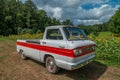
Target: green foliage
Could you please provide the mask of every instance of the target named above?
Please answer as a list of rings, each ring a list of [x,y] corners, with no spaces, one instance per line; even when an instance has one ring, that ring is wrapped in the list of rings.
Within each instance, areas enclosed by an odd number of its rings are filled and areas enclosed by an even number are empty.
[[[64,25],[73,25],[73,23],[68,19],[67,19],[61,23]]]
[[[120,34],[120,7],[116,12],[114,16],[113,15],[109,22],[110,28],[110,30],[114,33]]]
[[[99,32],[93,31],[92,33],[96,38],[99,34]]]
[[[120,51],[120,37],[116,37],[112,36],[113,35],[109,32],[101,32],[103,33],[99,33],[99,35],[95,37],[93,36],[95,35],[90,35],[89,37],[96,42],[97,46],[96,53],[97,58],[95,59],[97,60],[104,63],[108,65],[120,66],[120,62],[119,64],[120,58],[120,53],[119,55]]]
[[[89,26],[81,25],[81,24],[77,25],[77,27],[78,27],[82,29],[86,32],[86,34],[90,34],[90,33],[96,34],[97,37],[98,32],[104,32],[104,31],[109,31],[109,26],[108,26],[108,23],[103,23],[103,24],[88,25]],[[96,33],[97,33],[97,34]]]
[[[21,0],[1,0],[0,3],[0,35],[9,36],[7,35],[18,34],[23,34],[28,33],[32,34],[42,32],[44,32],[45,27],[53,25],[59,25],[63,23],[58,20],[59,19],[54,18],[50,18],[44,10],[41,10],[37,9],[36,5],[31,1],[33,0],[26,0],[23,4]],[[72,23],[69,19],[70,24],[72,24]]]

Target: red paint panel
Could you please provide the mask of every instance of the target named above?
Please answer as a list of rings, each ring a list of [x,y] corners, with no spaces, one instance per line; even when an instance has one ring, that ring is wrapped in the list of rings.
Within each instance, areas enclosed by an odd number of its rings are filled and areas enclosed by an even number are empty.
[[[34,44],[22,42],[17,42],[17,46],[18,45],[30,48],[44,51],[49,52],[56,54],[57,54],[70,57],[75,57],[74,54],[74,50],[71,50],[58,48],[45,46]]]
[[[61,55],[73,58],[77,56],[74,55],[74,49],[71,50],[58,48],[46,46],[39,45],[30,43],[21,42],[17,42],[17,46],[18,45],[30,48],[43,51],[49,52],[55,54]],[[84,52],[80,55],[81,57],[82,56],[90,53],[94,51],[95,50],[90,50],[92,51]],[[79,47],[82,49],[86,48],[86,46],[82,46],[84,47]],[[92,45],[91,44],[91,46],[92,46]],[[79,57],[80,56],[78,56],[78,57]]]

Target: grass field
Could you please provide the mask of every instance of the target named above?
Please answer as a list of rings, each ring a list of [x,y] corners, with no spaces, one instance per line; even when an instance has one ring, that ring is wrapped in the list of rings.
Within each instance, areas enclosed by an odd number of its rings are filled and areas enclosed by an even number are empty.
[[[79,69],[72,71],[67,71],[62,69],[59,73],[55,75],[53,74],[48,73],[45,68],[44,64],[37,62],[31,59],[25,60],[21,60],[20,56],[16,51],[16,39],[37,39],[42,38],[43,33],[35,35],[31,35],[29,34],[23,35],[13,35],[8,37],[4,37],[0,36],[0,80],[120,80],[120,51],[120,46],[119,37],[116,37],[109,32],[101,32],[97,37],[92,35],[89,35],[90,38],[95,41],[97,45],[97,49],[96,54],[97,56],[95,61]],[[106,45],[107,43],[107,47]]]

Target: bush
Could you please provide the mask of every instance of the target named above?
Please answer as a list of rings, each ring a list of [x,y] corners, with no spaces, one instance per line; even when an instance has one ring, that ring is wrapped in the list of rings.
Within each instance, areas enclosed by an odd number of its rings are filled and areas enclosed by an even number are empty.
[[[96,60],[99,60],[106,63],[106,64],[110,65],[114,64],[114,66],[120,66],[120,62],[119,64],[120,58],[120,37],[115,37],[111,35],[107,36],[109,35],[105,36],[99,36],[94,37],[94,35],[90,35],[89,37],[96,42],[97,45],[96,54],[97,57]],[[103,34],[105,35],[105,33]]]

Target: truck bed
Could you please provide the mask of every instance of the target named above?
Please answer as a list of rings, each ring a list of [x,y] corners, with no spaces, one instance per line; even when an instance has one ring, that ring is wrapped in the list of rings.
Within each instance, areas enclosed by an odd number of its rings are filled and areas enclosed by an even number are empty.
[[[41,43],[41,40],[37,39],[29,40],[30,39],[26,40],[17,40],[18,43],[19,41],[22,42],[30,43],[39,44]]]

